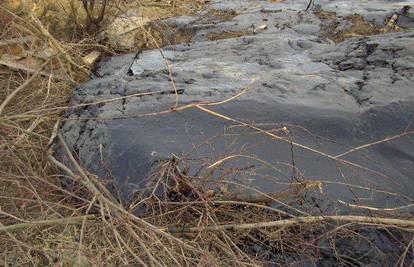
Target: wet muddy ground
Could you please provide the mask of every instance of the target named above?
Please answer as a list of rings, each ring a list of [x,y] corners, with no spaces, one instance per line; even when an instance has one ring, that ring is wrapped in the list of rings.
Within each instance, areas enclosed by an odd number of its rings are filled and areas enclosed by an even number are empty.
[[[395,27],[386,28],[387,21],[396,13],[400,14],[406,5],[412,5],[414,1],[316,1],[312,9],[306,13],[307,1],[217,1],[206,6],[205,10],[194,16],[183,16],[158,22],[163,35],[162,50],[145,50],[132,54],[109,58],[100,64],[95,76],[77,89],[73,98],[73,108],[67,115],[62,131],[68,144],[77,154],[80,161],[86,168],[102,177],[115,178],[126,197],[142,188],[143,181],[155,162],[175,156],[188,162],[188,173],[201,175],[199,171],[226,157],[230,158],[218,165],[215,175],[219,178],[224,173],[236,181],[269,192],[276,192],[288,188],[291,181],[315,180],[323,182],[323,195],[340,206],[342,202],[387,207],[409,204],[414,197],[414,145],[412,135],[414,128],[414,34],[412,30],[414,14],[409,10],[401,16]],[[200,102],[219,102],[231,98],[225,103],[173,111],[178,107]],[[92,105],[75,107],[88,102]]]
[[[136,53],[104,59],[92,79],[77,88],[72,101],[74,106],[66,115],[60,132],[83,166],[103,179],[115,179],[125,201],[144,190],[148,177],[162,161],[171,159],[180,160],[183,174],[199,180],[218,194],[223,190],[222,183],[229,185],[224,189],[243,199],[256,197],[236,184],[254,188],[287,199],[281,192],[300,192],[302,197],[288,202],[311,214],[370,214],[370,210],[352,207],[390,208],[398,217],[413,213],[414,185],[414,31],[414,13],[404,6],[414,5],[414,1],[316,1],[309,11],[304,11],[309,1],[251,1],[215,0],[206,5],[203,11],[193,16],[182,16],[151,23],[147,28],[158,40],[159,50],[146,40],[145,49]],[[310,232],[307,238],[317,240],[315,256],[321,266],[331,266],[340,259],[346,259],[349,264],[379,266],[395,264],[406,247],[402,241],[403,237],[397,232],[367,227],[347,233],[340,238],[319,237],[325,233]],[[258,231],[243,241],[243,251],[261,258],[265,262],[314,264],[300,253],[281,251]],[[207,179],[220,182],[218,188],[202,181]],[[305,185],[304,190],[292,188],[292,182]]]

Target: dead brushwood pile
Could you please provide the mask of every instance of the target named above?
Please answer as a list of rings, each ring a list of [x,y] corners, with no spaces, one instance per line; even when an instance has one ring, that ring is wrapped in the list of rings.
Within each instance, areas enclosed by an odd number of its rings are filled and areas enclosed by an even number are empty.
[[[186,164],[182,159],[175,158],[161,162],[157,165],[144,190],[135,196],[131,203],[121,203],[100,179],[80,166],[58,132],[60,118],[70,104],[70,97],[75,85],[87,79],[98,57],[129,51],[105,42],[98,42],[95,34],[104,22],[125,7],[122,1],[104,1],[93,5],[94,1],[66,1],[70,4],[62,11],[50,2],[48,7],[27,7],[28,1],[12,1],[0,9],[0,263],[5,266],[212,266],[255,266],[281,264],[310,264],[318,262],[328,265],[336,262],[342,265],[360,265],[390,262],[402,266],[409,266],[413,262],[414,221],[411,216],[401,213],[405,207],[387,210],[378,210],[368,207],[353,206],[351,210],[367,211],[363,217],[359,211],[352,215],[323,215],[321,209],[323,184],[305,181],[293,182],[285,191],[272,194],[257,192],[254,199],[236,198],[228,191],[225,176],[220,184],[207,188],[203,186],[210,177],[211,168],[202,176],[194,177],[187,175],[182,166]],[[142,1],[142,6],[153,7],[164,17],[189,13],[188,4],[195,3],[194,9],[199,8],[203,1]],[[52,143],[59,143],[75,168],[69,168],[54,158],[51,149]],[[148,34],[144,47],[156,47],[157,40],[150,46],[151,36],[145,29],[139,35]],[[63,180],[72,182],[73,190],[69,190],[61,184]],[[234,187],[244,191],[253,189],[236,184]],[[52,23],[61,17],[64,25]],[[62,26],[69,28],[62,32]]]

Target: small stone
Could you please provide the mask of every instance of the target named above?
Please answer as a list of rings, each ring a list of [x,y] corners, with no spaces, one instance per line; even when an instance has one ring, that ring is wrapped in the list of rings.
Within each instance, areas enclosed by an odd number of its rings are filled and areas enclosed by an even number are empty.
[[[253,30],[253,34],[254,32],[255,34],[260,32],[268,28],[269,27],[265,24],[264,24],[262,25],[261,25],[257,27]]]
[[[93,51],[83,57],[83,60],[86,65],[90,67],[93,67],[100,58],[101,56],[101,52],[97,51]]]
[[[146,17],[145,17],[137,10],[129,10],[127,13],[119,15],[112,23],[108,25],[104,32],[105,36],[110,44],[115,47],[126,48],[130,48],[134,47],[135,43],[135,33],[152,20]]]

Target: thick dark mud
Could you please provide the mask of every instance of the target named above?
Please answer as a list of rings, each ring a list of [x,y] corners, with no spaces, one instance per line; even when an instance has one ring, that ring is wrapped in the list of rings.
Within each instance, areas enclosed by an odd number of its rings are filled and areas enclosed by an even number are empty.
[[[197,16],[168,19],[161,23],[165,30],[163,44],[173,43],[161,50],[148,50],[107,59],[101,63],[93,78],[76,89],[71,110],[67,113],[61,132],[68,146],[73,150],[83,166],[103,179],[115,179],[125,201],[144,189],[149,174],[161,161],[173,158],[180,160],[187,175],[200,178],[211,177],[273,193],[283,191],[293,182],[314,181],[317,189],[304,195],[301,208],[313,214],[347,214],[352,209],[352,214],[370,215],[370,210],[353,208],[366,206],[390,209],[400,215],[413,214],[414,183],[414,39],[412,10],[400,16],[395,28],[383,28],[394,14],[402,14],[403,6],[414,5],[413,1],[316,1],[312,11],[305,12],[308,1],[291,0],[279,4],[274,1],[216,0]],[[304,233],[317,247],[311,261],[298,251],[291,254],[281,251],[258,232],[255,240],[245,239],[243,251],[258,256],[265,262],[293,263],[313,266],[316,258],[321,266],[332,266],[345,259],[342,264],[385,266],[396,264],[406,247],[399,232],[367,227],[343,234],[339,239],[317,232]],[[58,150],[61,159],[65,161],[65,154]],[[182,39],[191,43],[178,44]],[[202,102],[201,106],[187,106]],[[334,224],[327,231],[334,231]]]
[[[228,170],[245,170],[234,175],[233,179],[268,192],[276,192],[286,188],[292,180],[310,180],[323,181],[324,195],[334,201],[386,207],[408,204],[414,197],[414,145],[412,135],[414,128],[414,38],[412,12],[401,20],[400,31],[363,36],[355,36],[337,44],[323,31],[328,19],[336,19],[336,31],[351,27],[347,16],[356,13],[376,27],[382,27],[386,20],[405,5],[413,5],[412,1],[323,1],[317,2],[324,11],[336,13],[334,18],[322,17],[316,13],[303,11],[309,1],[286,1],[282,3],[267,1],[227,1],[212,1],[207,10],[194,17],[180,17],[163,21],[174,29],[190,33],[192,42],[164,47],[162,53],[158,50],[148,50],[133,54],[110,58],[101,63],[94,77],[76,90],[72,107],[61,130],[68,144],[86,168],[102,177],[115,178],[126,197],[139,190],[154,162],[174,156],[185,159],[189,164],[190,173],[196,174],[200,168],[207,167],[224,158],[230,158],[218,165],[218,173]],[[194,103],[222,101],[242,93],[238,97],[220,105],[202,106],[210,111],[193,108],[176,111],[170,108]],[[96,102],[120,97],[117,101]],[[80,107],[75,105],[87,103],[92,105]]]

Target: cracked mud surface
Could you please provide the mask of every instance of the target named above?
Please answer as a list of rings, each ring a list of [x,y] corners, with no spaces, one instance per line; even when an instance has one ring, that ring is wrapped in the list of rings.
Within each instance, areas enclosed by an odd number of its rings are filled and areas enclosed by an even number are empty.
[[[163,47],[162,54],[157,50],[147,50],[140,53],[110,58],[101,63],[96,76],[78,88],[73,98],[73,106],[121,97],[121,99],[80,108],[72,108],[61,130],[69,146],[77,153],[82,164],[102,177],[114,176],[126,195],[140,189],[140,185],[155,161],[176,155],[189,160],[193,174],[202,166],[207,166],[227,156],[242,155],[224,163],[223,168],[242,169],[247,171],[233,175],[236,181],[270,192],[282,190],[292,179],[292,162],[297,169],[296,178],[327,181],[324,185],[326,195],[334,199],[373,205],[391,206],[405,204],[407,200],[414,197],[414,141],[408,132],[414,131],[414,34],[409,21],[403,20],[406,31],[352,38],[336,44],[322,33],[324,20],[311,12],[304,12],[307,1],[286,1],[282,3],[272,3],[268,1],[227,1],[213,1],[208,8],[231,14],[224,19],[213,16],[207,10],[194,17],[180,17],[166,20],[164,24],[190,31],[192,43]],[[322,1],[321,6],[328,11],[336,11],[340,27],[346,27],[347,21],[340,19],[356,12],[373,23],[380,24],[398,9],[413,1]],[[181,105],[203,101],[222,101],[236,95],[248,87],[248,91],[233,101],[208,108],[223,115],[254,125],[298,144],[273,139],[250,128],[243,127],[195,108],[154,116],[139,115],[168,110],[175,105],[176,95],[170,77],[174,80]],[[331,159],[355,147],[405,133],[399,138],[350,153],[340,158],[348,162]],[[267,167],[252,157],[268,162],[275,168]],[[375,194],[362,188],[375,188]],[[165,62],[167,61],[172,72],[171,76]],[[290,133],[281,129],[286,126]],[[147,94],[133,97],[132,94]],[[391,194],[379,193],[385,190]]]

